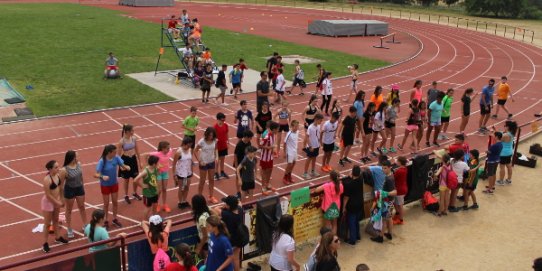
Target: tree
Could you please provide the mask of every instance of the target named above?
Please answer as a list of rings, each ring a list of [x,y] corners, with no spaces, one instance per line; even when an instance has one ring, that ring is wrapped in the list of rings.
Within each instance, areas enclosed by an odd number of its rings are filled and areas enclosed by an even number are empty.
[[[490,15],[497,17],[511,17],[516,18],[527,6],[527,0],[466,0],[465,5],[467,12],[471,14]]]
[[[458,2],[460,1],[458,0],[444,0],[445,4],[449,7],[452,5],[457,3]]]
[[[433,4],[437,4],[438,2],[438,0],[417,0],[417,2],[424,6],[429,6]]]

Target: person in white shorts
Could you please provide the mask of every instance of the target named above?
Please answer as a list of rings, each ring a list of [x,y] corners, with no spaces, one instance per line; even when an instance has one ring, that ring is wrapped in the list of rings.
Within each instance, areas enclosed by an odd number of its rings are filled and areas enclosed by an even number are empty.
[[[297,155],[298,133],[299,121],[293,120],[290,126],[290,130],[287,134],[284,141],[284,156],[287,162],[287,166],[285,170],[285,173],[283,177],[283,183],[287,185],[295,182],[292,179],[291,174],[297,160]]]

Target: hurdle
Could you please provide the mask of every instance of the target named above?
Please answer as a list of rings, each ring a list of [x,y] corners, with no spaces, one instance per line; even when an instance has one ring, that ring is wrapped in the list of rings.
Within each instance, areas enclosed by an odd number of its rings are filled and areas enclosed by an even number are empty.
[[[387,43],[399,44],[400,42],[395,40],[395,34],[397,33],[391,33],[385,36],[380,37],[380,45],[375,45],[372,47],[376,48],[385,49],[390,49],[390,48],[383,45],[384,41],[384,39],[386,39],[390,37],[392,37],[392,39],[391,41],[387,41]]]

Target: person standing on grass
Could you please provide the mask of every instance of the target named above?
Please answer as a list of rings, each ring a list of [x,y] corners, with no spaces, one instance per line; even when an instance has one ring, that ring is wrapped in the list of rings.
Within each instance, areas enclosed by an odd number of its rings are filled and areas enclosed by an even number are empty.
[[[479,128],[478,132],[484,134],[488,133],[489,131],[486,126],[490,116],[491,112],[491,108],[493,104],[493,98],[495,79],[490,79],[488,83],[482,90],[480,101],[480,112],[481,116],[479,120]]]
[[[252,131],[254,123],[253,124],[254,120],[252,113],[247,107],[247,101],[242,99],[240,103],[241,109],[237,111],[235,119],[235,123],[237,126],[237,131],[236,135],[239,140],[243,138],[245,131]]]
[[[115,145],[110,144],[105,146],[100,159],[96,166],[96,172],[94,175],[95,178],[99,179],[104,206],[105,216],[104,227],[109,228],[108,214],[109,210],[109,203],[111,199],[113,218],[112,223],[119,228],[123,225],[117,220],[118,200],[118,188],[117,173],[119,169],[123,171],[129,171],[130,167],[124,164],[124,162],[117,154]]]
[[[426,148],[431,146],[430,142],[430,138],[432,130],[434,129],[433,141],[433,145],[438,147],[440,146],[437,141],[441,128],[443,105],[442,101],[445,95],[441,92],[437,97],[437,100],[432,103],[429,107],[428,114],[430,122],[426,134]]]
[[[321,113],[320,109],[317,104],[318,104],[318,99],[317,95],[312,95],[307,106],[303,112],[302,117],[305,123],[304,124],[305,129],[309,129],[307,128],[314,122],[314,118],[316,114]]]
[[[251,141],[254,135],[252,131],[248,130],[244,131],[242,139],[237,143],[234,152],[234,160],[233,167],[237,169],[242,161],[243,161],[246,155],[246,152],[249,146],[252,146]],[[239,182],[239,178],[241,177],[236,170],[236,174],[237,181],[236,185],[237,193],[238,198],[241,198],[241,185]]]
[[[376,86],[374,92],[371,96],[370,98],[370,102],[372,102],[375,104],[375,108],[377,108],[378,109],[383,102],[384,101],[383,94],[382,95],[383,88],[380,86]]]
[[[355,136],[357,144],[361,143],[360,136],[360,134],[363,134],[362,127],[362,123],[364,120],[364,110],[365,104],[364,100],[365,96],[365,92],[363,90],[359,90],[356,95],[355,98],[353,105],[356,109],[357,119],[358,123],[357,124],[356,136]]]
[[[226,225],[217,215],[211,215],[207,220],[207,232],[209,232],[209,253],[207,258],[205,271],[234,271],[234,263],[232,263],[238,259],[234,259],[233,248],[229,240],[230,235]]]
[[[222,221],[226,226],[227,229],[230,234],[229,239],[233,249],[233,261],[234,271],[240,271],[240,255],[243,244],[242,243],[242,238],[239,234],[238,230],[240,226],[244,224],[244,214],[242,206],[239,206],[239,199],[235,196],[230,195],[222,199],[225,205],[218,207],[214,208],[215,213],[219,215]]]
[[[284,157],[287,163],[287,164],[283,178],[283,183],[286,185],[290,184],[294,182],[292,178],[292,172],[297,160],[298,131],[299,127],[299,121],[293,120],[291,123],[290,131],[287,132],[284,142]]]
[[[507,83],[507,79],[506,75],[501,77],[501,82],[498,87],[496,95],[497,95],[497,106],[496,111],[492,118],[497,119],[499,113],[499,109],[502,108],[508,115],[508,119],[512,118],[513,114],[510,113],[505,104],[506,104],[509,96],[513,103],[515,101],[512,95],[509,84]]]
[[[256,121],[256,132],[259,141],[259,139],[266,129],[267,122],[272,120],[272,114],[270,110],[269,109],[269,103],[267,102],[263,102],[262,105],[261,109],[258,113],[255,119]]]
[[[174,179],[176,186],[178,186],[178,208],[181,209],[190,208],[190,204],[188,202],[188,194],[191,182],[191,178],[193,175],[193,156],[192,149],[189,147],[193,146],[192,139],[187,137],[188,138],[183,138],[181,145],[174,154],[173,159],[172,175]]]
[[[326,173],[332,170],[330,163],[331,157],[335,147],[335,140],[337,136],[338,120],[338,114],[332,114],[331,118],[325,122],[322,126],[322,130],[321,131],[322,135],[320,139],[320,142],[323,147],[324,154],[322,158],[322,165],[321,170]]]
[[[469,121],[471,110],[471,101],[478,95],[477,91],[475,94],[473,88],[469,88],[467,89],[466,89],[461,99],[462,105],[462,111],[461,122],[459,132],[462,134],[464,134],[465,129]]]
[[[191,146],[192,151],[195,147],[196,138],[195,133],[199,124],[199,118],[195,115],[197,115],[197,109],[195,106],[191,106],[193,107],[190,107],[190,115],[184,119],[182,123],[184,136],[190,138],[192,142]]]
[[[257,84],[256,89],[257,96],[256,98],[257,108],[257,112],[260,112],[262,107],[263,103],[269,103],[269,96],[273,95],[269,92],[269,82],[267,81],[268,75],[263,71],[261,72],[260,73],[260,80]]]
[[[69,239],[74,238],[74,235],[71,224],[72,220],[72,211],[74,203],[77,202],[77,206],[83,225],[87,225],[87,219],[85,207],[85,194],[82,170],[81,168],[81,164],[77,159],[76,151],[70,150],[66,152],[63,166],[60,170],[59,175],[60,180],[65,184],[63,188],[63,195],[66,208],[65,212],[67,231],[67,236]]]
[[[158,203],[156,206],[156,212],[158,212],[162,209],[167,213],[171,212],[171,210],[167,203],[167,191],[169,176],[169,170],[171,166],[170,158],[172,157],[173,153],[169,142],[165,141],[160,141],[157,147],[157,151],[148,154],[160,158],[157,166],[158,170],[157,180],[158,188],[158,193],[162,200],[162,206]]]
[[[274,153],[276,135],[279,129],[279,124],[270,120],[269,129],[267,132],[260,140],[259,146],[261,150],[261,154],[260,165],[262,171],[261,175],[262,179],[262,194],[266,196],[273,192],[277,190],[270,184],[273,167]]]
[[[354,142],[354,137],[357,129],[359,131],[359,123],[357,117],[357,110],[355,106],[351,106],[349,109],[349,114],[343,120],[337,132],[341,135],[342,148],[339,157],[339,164],[344,167],[344,162],[351,163],[351,162],[348,158],[349,153]]]
[[[143,202],[146,207],[144,213],[144,219],[150,218],[151,213],[154,215],[161,209],[157,208],[159,197],[159,193],[157,180],[159,173],[157,168],[158,166],[159,160],[158,156],[150,155],[147,160],[147,165],[145,168],[135,179],[138,185],[142,187],[143,197]]]
[[[384,155],[387,153],[387,149],[385,148],[387,137],[385,127],[386,112],[388,107],[387,103],[382,102],[378,108],[374,118],[372,129],[373,130],[371,142],[371,151],[374,156],[376,156],[375,149],[374,149],[376,141],[379,134],[381,137],[381,143],[377,149],[380,154]]]
[[[106,222],[105,217],[106,211],[99,209],[93,211],[90,222],[89,224],[85,226],[84,230],[84,234],[88,237],[88,241],[91,243],[107,240],[110,238],[105,223]],[[91,253],[106,249],[109,247],[114,247],[118,241],[114,241],[101,245],[94,246],[89,248],[89,252]],[[116,237],[122,237],[120,236],[126,237],[126,233],[120,233]]]
[[[421,102],[423,93],[421,89],[423,83],[422,80],[416,80],[414,84],[413,89],[411,92],[410,97],[410,101],[416,99]]]
[[[255,155],[257,150],[254,146],[247,146],[246,150],[246,154],[241,161],[236,168],[237,183],[237,187],[244,192],[246,199],[253,195],[253,191],[255,187],[255,183],[257,174],[257,163],[258,161]],[[237,198],[240,199],[241,197],[241,192],[237,192]]]
[[[356,242],[361,239],[359,222],[362,218],[364,213],[363,186],[363,178],[361,175],[361,169],[359,165],[354,165],[351,172],[351,175],[341,179],[344,187],[343,210],[343,216],[346,217],[348,225],[348,239],[347,243],[354,246]]]
[[[288,107],[288,102],[283,100],[281,108],[278,109],[276,113],[274,118],[276,122],[278,122],[279,126],[279,130],[277,134],[277,141],[276,156],[280,155],[280,149],[282,141],[282,132],[288,133],[290,129],[289,124],[291,121],[291,117],[292,113],[290,109]]]
[[[208,180],[209,196],[209,201],[215,204],[219,201],[213,196],[214,192],[214,185],[215,161],[218,156],[217,149],[217,137],[216,130],[212,127],[208,127],[204,133],[204,137],[200,139],[194,151],[194,155],[198,161],[200,173],[200,179],[198,187],[198,194],[202,196],[202,194],[206,179]]]
[[[400,100],[396,97],[391,103],[387,110],[385,115],[386,117],[384,124],[386,137],[389,135],[390,139],[389,152],[393,153],[397,152],[394,146],[396,134],[396,119],[398,118],[398,114],[400,111]],[[385,144],[384,147],[385,149]]]
[[[513,170],[512,163],[512,157],[514,153],[515,136],[517,131],[518,126],[516,122],[512,121],[506,121],[505,126],[506,131],[503,134],[501,142],[503,147],[500,154],[499,169],[499,179],[496,181],[497,185],[510,185],[512,182],[512,174]],[[504,179],[505,175],[505,169],[507,173],[507,179]]]
[[[349,73],[350,71],[351,83],[351,93],[350,91],[348,98],[344,101],[349,102],[350,100],[353,93],[355,97],[356,96],[358,92],[357,89],[357,82],[359,74],[358,69],[359,68],[358,64],[354,64],[350,66],[348,66]]]
[[[211,86],[215,83],[213,79],[212,65],[210,64],[205,64],[205,66],[201,83],[202,98],[202,102],[204,103],[208,103],[211,89]]]
[[[279,220],[276,228],[272,236],[272,249],[268,262],[272,271],[291,271],[289,270],[300,271],[300,266],[295,257],[295,253],[296,247],[293,233],[294,219],[292,215],[284,214]]]
[[[406,157],[400,155],[397,159],[397,163],[399,167],[395,170],[393,174],[396,188],[397,192],[397,196],[395,198],[394,206],[396,210],[396,214],[392,219],[393,224],[404,225],[404,199],[408,192],[407,175],[408,177],[407,161]]]
[[[295,87],[299,85],[300,91],[299,95],[302,96],[304,95],[304,90],[306,86],[306,82],[304,80],[304,71],[301,66],[299,60],[295,60],[295,66],[294,71],[293,82],[291,87],[289,91],[286,91],[291,95]]]
[[[239,63],[235,63],[232,70],[229,74],[229,79],[232,85],[232,89],[230,89],[230,94],[234,93],[234,99],[237,99],[237,95],[240,89],[242,73],[240,69],[239,70],[240,65]]]
[[[371,144],[372,138],[373,128],[372,130],[374,120],[375,112],[376,108],[374,102],[370,102],[367,106],[366,110],[363,115],[362,130],[363,143],[361,147],[361,162],[366,163],[370,162],[371,160],[369,157],[369,148]]]
[[[496,174],[497,168],[500,161],[500,154],[503,148],[503,145],[501,141],[503,136],[502,132],[494,132],[495,143],[490,146],[487,152],[486,168],[486,172],[488,180],[488,185],[483,192],[489,195],[493,195],[495,190]]]
[[[433,80],[431,88],[428,89],[427,94],[427,104],[429,105],[437,99],[438,93],[442,92],[437,88],[438,86],[438,82]],[[422,100],[417,100],[420,101]]]
[[[127,165],[130,167],[130,171],[120,171],[118,176],[124,179],[124,189],[125,195],[124,199],[126,203],[131,204],[131,202],[128,191],[130,179],[134,179],[139,173],[139,165],[140,157],[137,142],[137,138],[134,133],[134,129],[132,125],[128,124],[124,124],[122,130],[122,136],[120,140],[117,145],[118,154],[125,163]],[[133,181],[133,198],[139,200],[143,199],[137,194],[137,184]]]
[[[44,223],[44,227],[43,231],[44,241],[42,249],[46,254],[50,249],[48,242],[49,233],[48,226],[52,223],[56,243],[66,244],[69,242],[62,236],[60,236],[59,219],[60,208],[64,206],[65,204],[62,198],[64,186],[59,176],[59,172],[60,168],[58,164],[55,160],[48,161],[45,166],[48,172],[42,181],[44,194],[41,200],[41,209],[43,213]]]
[[[166,252],[169,250],[168,244],[168,240],[172,222],[170,219],[163,221],[162,217],[158,215],[154,215],[149,218],[142,221],[141,226],[144,232],[150,247],[152,255],[155,255],[160,248]]]
[[[220,178],[224,178],[229,179],[229,177],[224,171],[224,162],[225,158],[228,154],[228,149],[229,141],[228,136],[229,128],[225,120],[226,116],[220,112],[216,114],[217,122],[214,126],[216,133],[217,138],[217,142],[216,146],[218,154],[218,162],[216,165],[214,176],[215,180],[219,180]]]
[[[314,122],[308,127],[305,138],[303,143],[303,147],[307,155],[307,159],[305,163],[303,176],[306,180],[310,177],[308,173],[309,165],[311,166],[311,177],[317,177],[321,175],[315,171],[316,159],[319,153],[320,144],[321,140],[321,130],[320,125],[323,120],[323,114],[317,113],[314,117]]]
[[[322,97],[322,103],[320,107],[322,111],[324,111],[326,116],[329,116],[328,109],[329,111],[329,106],[331,102],[333,93],[333,89],[331,79],[331,72],[328,72],[324,74],[322,83],[322,93],[321,91]]]
[[[285,92],[285,88],[286,82],[283,73],[283,69],[278,67],[277,72],[277,77],[275,81],[276,81],[274,89],[276,94],[276,98],[274,102],[274,103],[281,104],[283,100],[287,100],[284,96]]]
[[[451,107],[453,103],[453,97],[454,91],[451,87],[450,89],[448,89],[442,101],[443,107],[443,109],[441,117],[442,127],[442,131],[439,135],[438,139],[441,140],[446,140],[450,138],[446,135],[446,134],[448,127],[450,121]]]
[[[218,101],[220,97],[222,105],[227,106],[225,102],[225,95],[227,88],[227,84],[225,72],[227,71],[227,65],[223,64],[221,67],[221,69],[218,74],[217,78],[215,82],[215,87],[219,88],[220,92],[218,96],[215,99],[215,103],[218,104]]]
[[[405,145],[409,135],[413,135],[412,136],[411,150],[413,147],[413,154],[417,153],[419,148],[418,143],[417,135],[419,128],[421,130],[422,122],[418,100],[414,99],[409,103],[410,112],[409,116],[406,122],[406,126],[403,138],[402,143],[398,145],[399,150],[403,150],[406,145]]]
[[[478,181],[478,170],[480,166],[479,157],[479,151],[475,149],[470,151],[470,158],[468,163],[470,168],[467,176],[464,180],[464,201],[463,210],[478,209],[479,207],[477,203],[476,195],[473,193],[476,189]],[[469,198],[472,198],[474,204],[469,207],[468,206]]]

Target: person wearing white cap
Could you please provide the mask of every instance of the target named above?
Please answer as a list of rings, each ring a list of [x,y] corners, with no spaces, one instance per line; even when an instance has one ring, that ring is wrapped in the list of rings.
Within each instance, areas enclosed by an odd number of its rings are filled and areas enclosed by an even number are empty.
[[[165,250],[163,251],[168,251],[168,239],[171,226],[172,222],[169,219],[165,221],[158,215],[154,215],[150,217],[148,222],[144,220],[141,222],[141,226],[147,237],[151,250],[152,254],[156,254],[159,248]]]

